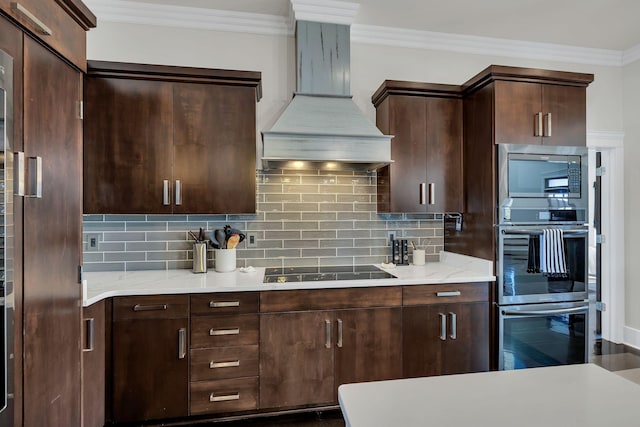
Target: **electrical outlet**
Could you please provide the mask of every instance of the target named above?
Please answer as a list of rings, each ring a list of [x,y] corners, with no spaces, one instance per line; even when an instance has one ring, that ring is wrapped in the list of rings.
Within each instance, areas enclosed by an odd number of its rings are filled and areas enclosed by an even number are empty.
[[[246,247],[249,248],[256,248],[257,246],[257,233],[253,232],[251,232],[246,234]]]
[[[87,239],[86,250],[89,251],[98,251],[99,249],[100,235],[98,234],[89,234],[87,235]]]
[[[399,236],[397,231],[387,231],[387,245],[391,245],[391,241],[393,240],[397,240]]]

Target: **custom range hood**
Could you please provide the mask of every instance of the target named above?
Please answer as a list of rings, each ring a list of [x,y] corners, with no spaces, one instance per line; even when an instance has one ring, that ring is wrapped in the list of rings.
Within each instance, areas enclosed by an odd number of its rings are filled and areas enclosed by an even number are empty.
[[[350,25],[299,20],[296,24],[296,90],[292,100],[270,130],[262,132],[263,146],[262,164],[264,169],[315,169],[338,170],[375,170],[391,162],[391,136],[383,135],[355,104],[350,94]]]

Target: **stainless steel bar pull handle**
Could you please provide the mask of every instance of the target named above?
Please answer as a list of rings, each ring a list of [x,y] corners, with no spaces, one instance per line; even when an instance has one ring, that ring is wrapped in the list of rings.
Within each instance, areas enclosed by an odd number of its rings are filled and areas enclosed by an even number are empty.
[[[337,346],[338,348],[342,348],[343,346],[343,321],[340,319],[337,320],[338,333]]]
[[[542,136],[543,119],[543,115],[542,112],[538,112],[535,116],[534,135],[535,136]]]
[[[181,183],[181,181],[180,180],[176,180],[175,183],[175,203],[177,206],[182,205]]]
[[[168,205],[170,204],[169,197],[169,181],[167,180],[163,180],[163,205],[167,206]]]
[[[327,320],[325,322],[325,348],[329,349],[330,347],[331,349],[331,321]]]
[[[447,322],[446,315],[442,313],[439,313],[440,321],[440,334],[439,338],[443,341],[446,341],[446,330]]]
[[[52,30],[31,12],[21,4],[17,2],[11,2],[11,9],[19,13],[32,23],[32,24],[36,26],[39,31],[44,35],[48,35],[49,36],[53,34]]]
[[[240,328],[219,329],[210,328],[209,333],[209,335],[212,336],[236,335],[240,335]]]
[[[445,297],[460,296],[462,292],[458,291],[439,291],[441,292],[437,292],[436,295],[438,297]]]
[[[133,311],[152,311],[165,310],[169,309],[167,304],[163,304],[145,305],[137,304],[133,307]]]
[[[235,307],[239,307],[240,305],[240,301],[210,301],[209,306],[211,308],[220,308]]]
[[[420,187],[419,196],[419,204],[424,205],[426,204],[427,197],[426,190],[426,183],[420,183],[419,189]]]
[[[43,171],[42,158],[38,156],[34,157],[28,157],[28,170],[29,174],[28,183],[29,193],[24,197],[33,198],[42,198],[43,188]]]
[[[25,195],[25,156],[24,152],[17,152],[13,154],[15,159],[14,176],[14,195],[24,197]]]
[[[454,340],[457,339],[457,317],[456,313],[450,312],[449,311],[449,315],[451,318],[451,333],[449,337]]]
[[[220,402],[225,401],[238,400],[240,399],[240,395],[239,393],[235,393],[223,395],[216,395],[212,392],[210,395],[209,400],[211,402]]]
[[[221,362],[217,362],[211,361],[209,365],[210,370],[211,369],[222,368],[232,367],[236,367],[240,366],[240,360],[235,360],[233,361]]]
[[[180,328],[178,333],[179,337],[178,354],[178,358],[183,360],[186,356],[187,343],[186,340],[186,328]]]
[[[94,318],[85,318],[86,335],[85,348],[83,348],[83,352],[89,352],[94,351],[95,347],[95,335],[94,326],[95,322]]]
[[[429,183],[428,188],[429,188],[429,192],[428,204],[432,205],[435,204],[435,183]]]
[[[543,133],[544,138],[545,137],[551,137],[552,135],[552,113],[548,113],[546,114],[545,115],[545,125]]]

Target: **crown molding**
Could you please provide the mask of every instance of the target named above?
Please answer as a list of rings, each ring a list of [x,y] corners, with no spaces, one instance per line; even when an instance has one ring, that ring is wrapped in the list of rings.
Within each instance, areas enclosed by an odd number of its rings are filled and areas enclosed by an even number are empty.
[[[280,16],[190,7],[144,3],[127,0],[84,0],[100,21],[121,22],[126,23],[268,35],[293,36],[295,19],[337,23],[351,26],[351,41],[357,43],[381,45],[406,48],[424,49],[483,55],[621,67],[640,60],[640,45],[625,51],[587,48],[557,44],[543,43],[415,30],[378,26],[351,24],[360,4],[329,0],[291,0],[290,14],[286,17]]]
[[[565,45],[533,42],[445,33],[402,29],[387,27],[360,25],[353,25],[351,31],[351,39],[355,42],[371,44],[445,51],[484,55],[578,63],[595,65],[616,66],[622,66],[622,52],[614,50],[585,48]]]
[[[352,25],[358,10],[359,4],[355,3],[331,0],[290,0],[291,20],[301,20],[328,23],[347,25]]]
[[[99,21],[118,22],[125,23],[209,30],[267,35],[281,35],[288,36],[293,34],[287,17],[272,15],[230,11],[191,7],[145,3],[125,0],[85,0],[85,4],[97,15]]]
[[[624,51],[623,54],[623,65],[628,65],[637,61],[640,60],[640,44]]]

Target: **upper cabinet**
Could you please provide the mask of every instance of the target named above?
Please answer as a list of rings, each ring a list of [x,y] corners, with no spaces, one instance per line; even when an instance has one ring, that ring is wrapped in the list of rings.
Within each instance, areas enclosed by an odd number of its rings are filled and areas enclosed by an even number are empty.
[[[86,71],[86,39],[85,32],[91,28],[96,27],[96,16],[79,0],[0,0],[0,9],[19,23],[32,35],[55,50],[63,57],[81,70]]]
[[[90,61],[85,82],[84,194],[84,213],[141,214],[184,214],[255,213],[256,101],[261,97],[260,72],[217,70]]]
[[[371,98],[376,108],[376,124],[383,133],[393,135],[392,146],[392,164],[378,171],[378,212],[437,212],[462,211],[462,100],[459,86],[440,85],[386,80]]]
[[[497,66],[490,66],[468,83],[468,88],[474,89],[485,84],[492,85],[494,94],[494,137],[495,143],[577,146],[586,146],[586,87],[593,79],[593,75],[576,73]]]

